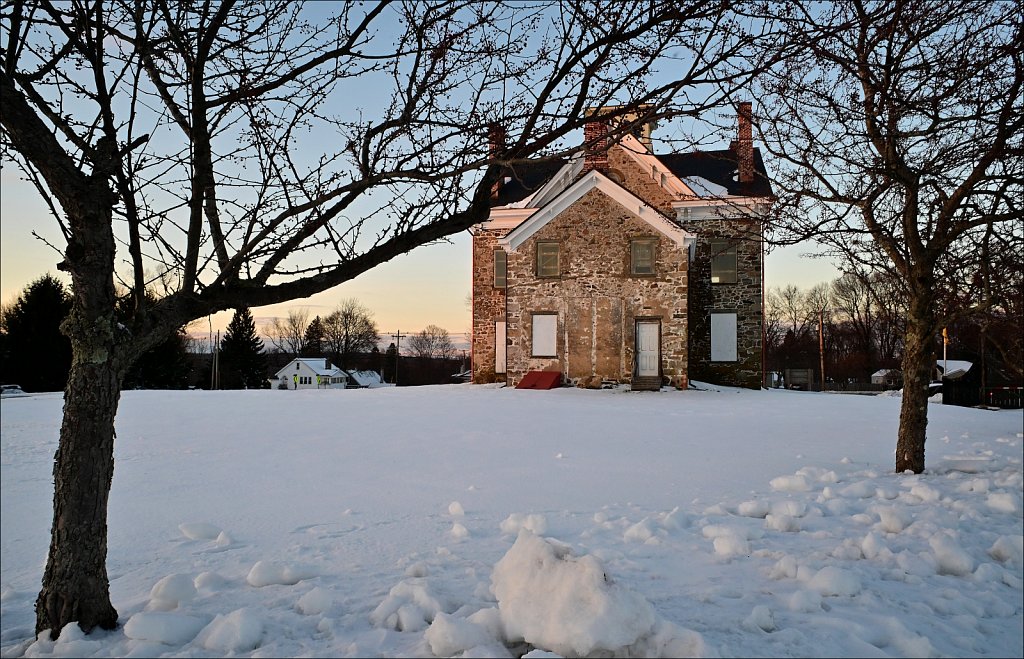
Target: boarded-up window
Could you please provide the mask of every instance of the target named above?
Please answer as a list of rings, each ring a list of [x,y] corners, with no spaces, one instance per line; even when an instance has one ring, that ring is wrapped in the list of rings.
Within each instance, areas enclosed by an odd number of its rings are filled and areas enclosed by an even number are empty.
[[[647,238],[645,239],[637,239],[631,241],[631,274],[636,275],[654,275],[654,269],[656,239]]]
[[[711,361],[737,361],[738,357],[737,346],[737,315],[733,313],[711,313]]]
[[[506,325],[505,321],[497,321],[495,324],[495,374],[504,374],[506,371]]]
[[[532,318],[532,357],[557,357],[557,314],[534,314]]]
[[[501,249],[496,249],[494,252],[494,288],[506,288],[507,276],[507,253]]]
[[[711,280],[713,284],[732,284],[737,282],[737,253],[736,246],[724,240],[712,240],[710,244],[711,252]]]
[[[558,277],[560,273],[559,250],[559,244],[556,242],[537,242],[537,277]]]

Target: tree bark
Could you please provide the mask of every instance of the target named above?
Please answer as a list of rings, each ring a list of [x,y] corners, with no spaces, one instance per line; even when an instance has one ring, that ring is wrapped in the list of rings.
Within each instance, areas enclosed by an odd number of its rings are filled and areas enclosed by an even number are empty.
[[[90,363],[81,356],[91,348],[79,345],[75,347],[76,357],[65,393],[64,414],[54,468],[54,517],[49,551],[41,590],[36,602],[36,634],[48,628],[55,639],[65,625],[75,620],[85,632],[95,628],[112,629],[116,627],[118,614],[110,602],[106,565],[107,543],[107,506],[113,472],[114,421],[120,394],[119,379],[109,363]]]
[[[923,473],[925,466],[925,445],[927,420],[928,388],[934,363],[934,348],[935,316],[932,295],[924,291],[934,291],[934,286],[927,286],[922,290],[912,290],[910,294],[907,325],[902,363],[903,375],[903,392],[896,452],[896,473],[902,473],[909,470],[915,473]]]

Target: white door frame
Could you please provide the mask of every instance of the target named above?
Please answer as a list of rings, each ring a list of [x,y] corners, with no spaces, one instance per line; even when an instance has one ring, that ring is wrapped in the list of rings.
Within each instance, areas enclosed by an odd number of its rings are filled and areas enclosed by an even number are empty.
[[[637,319],[635,323],[635,372],[638,377],[656,377],[661,375],[660,369],[661,359],[661,323],[660,319]],[[653,351],[641,351],[641,326],[655,327],[654,336],[656,350]],[[654,364],[652,369],[649,362],[645,370],[643,355],[645,352],[649,355],[653,352]]]

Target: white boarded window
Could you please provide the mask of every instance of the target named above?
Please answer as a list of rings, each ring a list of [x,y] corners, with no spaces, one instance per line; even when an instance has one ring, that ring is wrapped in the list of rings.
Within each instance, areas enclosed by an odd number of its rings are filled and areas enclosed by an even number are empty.
[[[506,325],[505,321],[497,321],[495,324],[495,374],[504,374],[506,371]]]
[[[534,314],[532,318],[532,357],[557,357],[557,314]]]
[[[711,313],[711,361],[734,362],[738,360],[737,343],[737,315],[733,313]]]

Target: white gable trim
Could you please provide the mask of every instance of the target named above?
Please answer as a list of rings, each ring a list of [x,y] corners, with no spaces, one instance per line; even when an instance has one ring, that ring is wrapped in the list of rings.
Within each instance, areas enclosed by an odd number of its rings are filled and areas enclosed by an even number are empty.
[[[584,154],[580,152],[571,157],[570,161],[565,165],[543,186],[525,200],[527,206],[535,209],[540,208],[551,202],[568,187],[581,173],[584,165]]]
[[[689,246],[694,242],[695,238],[661,213],[598,171],[592,170],[586,174],[545,207],[539,209],[503,238],[498,240],[498,244],[508,250],[515,250],[538,231],[590,191],[595,189],[602,192],[627,210],[681,247]]]
[[[699,197],[690,186],[684,182],[670,170],[654,155],[650,152],[644,144],[631,134],[626,134],[620,141],[619,145],[625,153],[631,157],[639,166],[641,170],[671,195],[677,199],[681,198],[686,199]]]

